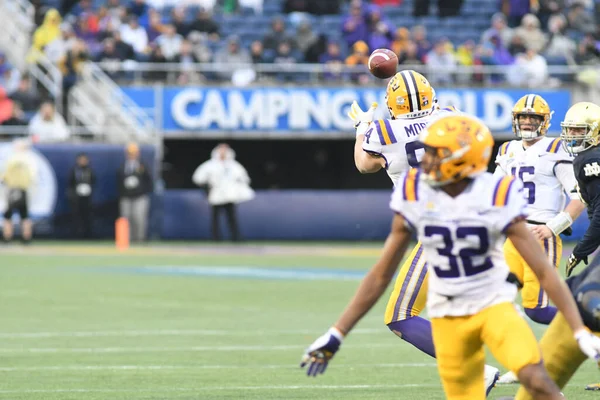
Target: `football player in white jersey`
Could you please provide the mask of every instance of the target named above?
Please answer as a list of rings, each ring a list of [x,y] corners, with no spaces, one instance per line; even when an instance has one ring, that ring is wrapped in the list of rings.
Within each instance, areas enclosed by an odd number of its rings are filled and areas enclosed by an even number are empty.
[[[515,176],[523,182],[528,203],[526,211],[528,225],[534,235],[540,242],[551,264],[556,268],[560,265],[562,249],[561,233],[569,229],[572,223],[583,211],[585,206],[579,199],[576,189],[577,182],[572,167],[573,157],[566,152],[560,142],[560,138],[546,137],[552,114],[547,102],[540,96],[535,94],[527,94],[517,101],[512,111],[513,117],[513,131],[517,139],[505,143],[500,147],[496,160],[495,176]],[[511,271],[523,286],[521,292],[524,311],[533,321],[548,325],[556,315],[556,308],[550,305],[547,294],[543,291],[533,272],[508,239],[504,245],[504,255]],[[499,379],[498,383],[518,383],[516,376],[512,372],[508,372]],[[567,192],[570,200],[565,208]]]
[[[414,232],[418,235],[431,268],[427,305],[431,318],[439,372],[447,400],[481,400],[485,398],[484,375],[485,344],[499,361],[517,374],[522,384],[534,399],[562,399],[559,389],[549,377],[543,365],[535,336],[512,302],[518,290],[508,279],[510,274],[501,249],[507,236],[536,274],[542,286],[564,316],[583,353],[596,360],[600,359],[600,340],[584,326],[573,297],[552,266],[525,222],[525,201],[522,183],[513,177],[498,178],[486,172],[493,145],[493,138],[487,127],[478,119],[463,115],[450,115],[433,122],[419,137],[426,149],[420,169],[413,169],[401,176],[389,203],[395,215],[381,256],[362,281],[355,295],[337,322],[308,348],[303,357],[301,367],[308,365],[309,376],[322,373],[348,333],[379,299],[394,275]]]
[[[391,118],[373,121],[373,115],[376,107],[375,103],[366,113],[362,111],[355,101],[348,116],[356,123],[356,139],[354,153],[356,167],[363,173],[373,173],[385,168],[395,187],[400,176],[413,167],[417,167],[424,152],[422,143],[418,139],[419,133],[432,121],[442,116],[457,113],[456,109],[450,108],[440,109],[436,99],[435,90],[424,76],[412,70],[406,70],[396,74],[388,83],[385,102]],[[427,298],[428,270],[422,246],[417,243],[400,270],[386,308],[384,322],[392,332],[428,355],[435,357],[430,321],[419,316],[425,306]],[[490,392],[500,375],[497,368],[486,365],[485,374],[486,393]]]

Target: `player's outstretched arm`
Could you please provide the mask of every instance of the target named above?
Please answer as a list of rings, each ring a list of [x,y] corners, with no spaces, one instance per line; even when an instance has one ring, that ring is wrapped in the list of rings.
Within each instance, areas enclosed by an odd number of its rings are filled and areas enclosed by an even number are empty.
[[[587,356],[596,360],[600,360],[600,339],[594,336],[584,325],[575,302],[565,282],[561,279],[556,271],[550,264],[538,241],[534,237],[529,230],[524,220],[513,222],[507,229],[506,234],[525,261],[531,268],[539,280],[540,284],[565,318],[573,331],[581,349]]]
[[[385,161],[382,157],[378,157],[368,153],[362,147],[364,139],[364,134],[358,134],[356,138],[354,149],[354,157],[355,165],[358,170],[361,174],[374,173],[380,170],[385,167]]]
[[[317,339],[306,351],[302,358],[301,367],[308,365],[307,375],[314,376],[324,372],[328,362],[338,350],[344,338],[356,324],[373,306],[385,291],[394,275],[410,241],[411,234],[406,225],[404,217],[396,213],[392,223],[392,229],[386,240],[382,253],[379,259],[362,280],[354,296],[351,300],[339,319],[329,331]]]

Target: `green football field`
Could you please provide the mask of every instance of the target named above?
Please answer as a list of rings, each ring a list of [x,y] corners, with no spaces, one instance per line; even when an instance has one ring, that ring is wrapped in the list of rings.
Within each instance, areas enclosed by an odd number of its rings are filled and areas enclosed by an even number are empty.
[[[109,244],[64,244],[39,242],[27,247],[12,245],[1,247],[0,290],[0,399],[321,399],[444,399],[434,361],[391,334],[383,324],[384,298],[347,339],[325,375],[308,379],[298,365],[303,350],[332,324],[357,286],[359,278],[377,257],[379,244],[308,244],[304,243],[223,245],[218,246],[190,243],[163,243],[134,248],[120,254]],[[587,362],[565,390],[566,398],[581,399],[600,398],[600,393],[582,391],[585,384],[600,380],[599,368]],[[497,386],[489,398],[515,394],[517,386]],[[540,335],[544,328],[535,324],[535,332]],[[490,357],[487,362],[498,364]]]

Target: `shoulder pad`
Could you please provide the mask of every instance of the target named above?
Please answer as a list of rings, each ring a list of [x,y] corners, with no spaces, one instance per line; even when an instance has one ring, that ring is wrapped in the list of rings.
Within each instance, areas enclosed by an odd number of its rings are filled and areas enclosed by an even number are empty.
[[[501,157],[507,155],[508,153],[508,149],[513,141],[511,140],[512,141],[508,141],[502,144],[499,149],[497,155],[497,157]]]
[[[511,187],[516,179],[512,176],[506,176],[497,180],[495,184],[493,193],[492,204],[495,207],[505,207],[508,203],[509,195]]]
[[[558,154],[561,150],[562,149],[564,151],[561,140],[560,138],[556,138],[550,142],[546,148],[546,152],[549,153],[554,154]]]
[[[413,168],[407,172],[404,177],[401,188],[404,201],[414,202],[419,200],[419,187],[420,173],[420,169],[416,168]]]

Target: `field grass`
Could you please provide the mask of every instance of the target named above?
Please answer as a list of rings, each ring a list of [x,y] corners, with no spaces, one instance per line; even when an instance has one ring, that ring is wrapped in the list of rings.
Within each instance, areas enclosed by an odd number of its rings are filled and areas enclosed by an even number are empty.
[[[110,244],[81,244],[35,243],[29,247],[7,246],[0,248],[2,289],[0,293],[0,399],[71,399],[75,400],[110,399],[444,399],[434,361],[391,334],[382,323],[385,297],[348,338],[324,376],[308,379],[298,365],[303,349],[333,323],[356,287],[360,276],[378,256],[378,244],[245,244],[237,247],[190,244],[159,244],[133,248],[125,253],[116,253]],[[600,379],[597,367],[588,362],[565,390],[566,398],[589,399],[600,397],[597,393],[583,391],[583,385]],[[515,394],[516,385],[495,388],[490,398]],[[535,332],[540,335],[544,328],[535,324]]]

